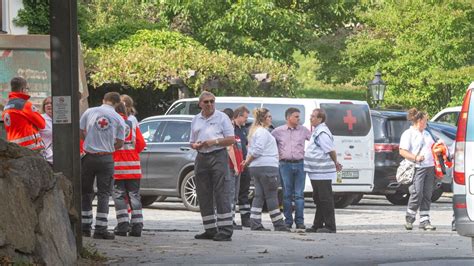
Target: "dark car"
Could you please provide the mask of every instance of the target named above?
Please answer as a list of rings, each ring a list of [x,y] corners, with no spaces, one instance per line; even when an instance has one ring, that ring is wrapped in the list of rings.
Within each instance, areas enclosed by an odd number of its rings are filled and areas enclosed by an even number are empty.
[[[371,114],[374,128],[375,157],[374,155],[375,165],[374,187],[373,194],[385,195],[388,200],[393,204],[398,205],[406,205],[409,198],[408,187],[398,183],[395,176],[398,167],[403,158],[399,155],[399,148],[400,138],[403,132],[410,127],[411,122],[407,120],[405,111],[379,110],[371,110]],[[428,122],[427,130],[436,138],[440,138],[446,143],[448,147],[453,143],[456,129],[455,127],[438,123]],[[450,190],[452,181],[452,172],[450,169],[442,181],[437,181],[435,190],[432,196],[433,202],[440,198],[444,190]]]
[[[196,194],[194,179],[194,160],[196,156],[196,151],[190,148],[191,122],[194,116],[186,115],[169,115],[165,116],[156,116],[147,118],[141,121],[139,125],[141,131],[147,144],[146,148],[141,154],[141,162],[143,177],[141,183],[141,188],[142,202],[144,206],[150,205],[158,199],[164,199],[168,196],[181,197],[183,203],[187,209],[194,211],[198,211],[199,207]]]

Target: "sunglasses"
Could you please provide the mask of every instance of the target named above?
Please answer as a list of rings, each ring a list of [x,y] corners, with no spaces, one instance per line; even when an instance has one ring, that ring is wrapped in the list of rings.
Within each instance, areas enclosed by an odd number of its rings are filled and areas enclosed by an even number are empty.
[[[213,104],[215,103],[215,100],[204,100],[203,103],[206,104],[210,104],[208,103]]]

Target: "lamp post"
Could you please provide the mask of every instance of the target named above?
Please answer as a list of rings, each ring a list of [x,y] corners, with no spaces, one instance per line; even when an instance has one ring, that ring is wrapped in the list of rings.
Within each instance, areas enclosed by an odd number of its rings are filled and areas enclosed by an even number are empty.
[[[380,71],[378,69],[376,73],[375,72],[375,77],[368,85],[369,90],[372,96],[372,99],[375,103],[375,107],[379,107],[384,98],[384,95],[386,87],[386,83],[382,80]]]

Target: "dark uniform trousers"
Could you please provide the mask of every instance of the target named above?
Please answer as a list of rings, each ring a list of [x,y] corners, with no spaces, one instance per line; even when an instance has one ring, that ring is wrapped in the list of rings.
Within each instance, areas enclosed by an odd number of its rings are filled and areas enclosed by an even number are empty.
[[[109,207],[109,200],[111,193],[111,184],[114,172],[114,163],[112,154],[103,155],[87,154],[81,159],[82,175],[81,174],[82,181],[82,231],[90,231],[93,219],[92,204],[94,197],[94,181],[97,177],[97,209],[95,227],[96,232],[103,232],[107,230]]]
[[[222,149],[208,153],[198,153],[195,163],[196,190],[200,208],[204,228],[208,233],[213,234],[218,232],[232,237],[233,229],[232,204],[230,195],[232,191],[232,186],[235,186],[234,181],[230,173],[228,163],[228,157],[226,149]]]
[[[248,168],[247,166],[243,171],[240,176],[240,185],[238,199],[239,210],[241,218],[241,220],[249,220],[250,218],[250,209],[251,207],[249,199],[249,194],[251,179]]]
[[[114,180],[114,189],[112,193],[115,205],[117,221],[118,224],[116,230],[118,232],[125,233],[129,231],[129,225],[131,225],[131,232],[139,234],[138,233],[142,233],[143,223],[142,206],[141,202],[140,191],[140,179],[121,179],[117,180]],[[130,204],[131,210],[131,222],[129,219],[128,207]]]

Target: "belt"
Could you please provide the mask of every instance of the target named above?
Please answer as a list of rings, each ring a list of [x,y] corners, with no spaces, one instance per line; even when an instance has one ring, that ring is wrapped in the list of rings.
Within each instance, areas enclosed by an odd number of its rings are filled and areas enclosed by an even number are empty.
[[[299,163],[303,162],[303,159],[295,160],[293,160],[281,159],[280,162],[291,163]]]
[[[226,150],[224,149],[217,149],[219,150],[215,150],[210,152],[204,153],[206,152],[197,152],[201,155],[207,156],[210,155],[214,155],[219,152]]]
[[[100,152],[94,153],[90,152],[86,152],[86,154],[91,155],[95,155],[99,156],[104,155],[111,155],[114,153],[110,152]]]

